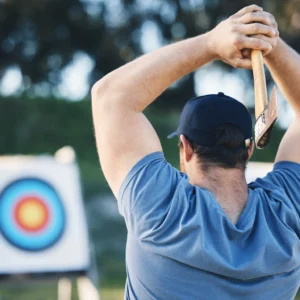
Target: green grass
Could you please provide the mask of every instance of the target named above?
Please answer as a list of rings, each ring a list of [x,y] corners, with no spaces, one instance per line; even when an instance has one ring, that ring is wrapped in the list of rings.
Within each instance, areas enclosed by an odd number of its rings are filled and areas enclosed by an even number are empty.
[[[20,287],[0,288],[0,300],[57,300],[56,292],[56,288],[52,285],[50,286],[44,286],[43,288],[39,287],[29,286],[31,287],[26,286]],[[100,290],[101,300],[123,300],[124,292],[123,288],[104,288]],[[72,300],[78,300],[76,288],[73,288],[72,295]],[[300,300],[300,294],[294,299],[296,300]]]
[[[43,282],[42,286],[35,286],[31,284],[29,286],[25,285],[18,285],[16,286],[12,285],[8,288],[9,287],[0,287],[0,300],[57,300],[57,290],[55,285],[51,284],[44,284]],[[124,291],[123,288],[104,288],[100,290],[101,300],[123,300]],[[78,297],[76,288],[73,283],[72,296],[72,300],[79,300]]]
[[[123,300],[124,292],[124,290],[122,289],[102,289],[100,293],[101,297],[101,300]]]

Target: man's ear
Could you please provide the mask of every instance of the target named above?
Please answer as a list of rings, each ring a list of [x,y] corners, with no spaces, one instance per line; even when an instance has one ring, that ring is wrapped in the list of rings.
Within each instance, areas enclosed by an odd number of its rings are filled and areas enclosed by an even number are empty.
[[[188,162],[191,160],[191,159],[194,153],[194,152],[189,142],[184,135],[180,135],[180,140],[182,144],[184,152],[184,157],[187,163]]]
[[[250,158],[251,158],[254,151],[254,144],[255,144],[253,140],[248,150],[248,160],[250,160]]]

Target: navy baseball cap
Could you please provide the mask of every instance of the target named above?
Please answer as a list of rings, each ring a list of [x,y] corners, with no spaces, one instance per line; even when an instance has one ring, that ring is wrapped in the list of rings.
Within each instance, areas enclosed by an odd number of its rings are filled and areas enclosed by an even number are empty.
[[[212,147],[216,145],[217,141],[214,132],[218,126],[226,124],[231,124],[240,128],[244,135],[244,142],[237,148],[248,148],[252,142],[252,118],[245,105],[235,99],[225,95],[222,92],[217,94],[207,95],[190,99],[185,105],[181,114],[178,128],[175,132],[169,135],[168,139],[182,134],[195,143],[203,146]]]

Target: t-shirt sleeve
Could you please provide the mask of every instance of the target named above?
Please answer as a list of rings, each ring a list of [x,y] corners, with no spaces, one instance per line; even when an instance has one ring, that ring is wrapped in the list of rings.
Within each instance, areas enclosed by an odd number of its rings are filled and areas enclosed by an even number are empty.
[[[174,197],[188,182],[187,177],[169,164],[165,159],[162,152],[156,152],[146,156],[137,163],[130,171],[123,182],[120,189],[118,199],[118,206],[120,214],[124,217],[129,235],[133,234],[140,239],[144,239],[150,236],[155,236],[156,233],[163,233],[163,229],[169,226],[178,218],[182,212],[179,206],[184,205],[184,199],[182,202],[178,201],[178,197]]]
[[[283,161],[275,164],[272,172],[268,173],[268,174],[265,178],[256,180],[255,184],[271,189],[278,188],[282,189],[286,196],[290,200],[298,215],[300,215],[300,164],[292,162],[287,161]]]

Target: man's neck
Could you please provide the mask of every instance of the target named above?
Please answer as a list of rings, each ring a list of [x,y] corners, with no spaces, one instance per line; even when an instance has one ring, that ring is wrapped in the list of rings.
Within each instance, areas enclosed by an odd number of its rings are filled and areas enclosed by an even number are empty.
[[[204,188],[210,191],[215,197],[221,207],[231,221],[235,224],[243,211],[247,203],[248,197],[248,188],[245,177],[245,171],[238,169],[228,169],[216,168],[207,172],[199,171],[197,175],[190,179],[191,184]]]

